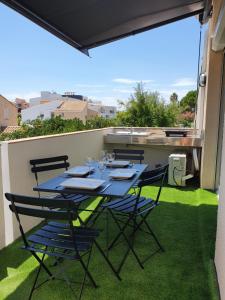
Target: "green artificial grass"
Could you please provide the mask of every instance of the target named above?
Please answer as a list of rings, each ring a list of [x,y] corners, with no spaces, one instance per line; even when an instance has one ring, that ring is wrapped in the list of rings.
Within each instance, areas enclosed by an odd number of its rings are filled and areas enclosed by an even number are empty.
[[[166,251],[164,253],[159,252],[146,262],[143,271],[130,253],[121,273],[122,280],[120,283],[114,276],[97,250],[94,250],[90,266],[90,270],[100,287],[95,289],[89,285],[85,287],[82,299],[90,300],[95,299],[118,299],[180,300],[203,300],[218,299],[213,264],[216,224],[217,202],[216,195],[212,192],[199,189],[187,188],[182,189],[167,187],[162,192],[160,204],[153,212],[149,219],[150,224],[160,240]],[[19,239],[8,247],[0,251],[0,299],[16,300],[21,299],[27,299],[37,266],[36,261],[25,251],[18,249],[22,243]],[[45,300],[50,299],[58,300],[71,299],[77,299],[65,283],[61,281],[51,281],[34,292],[33,299]],[[155,244],[146,234],[139,232],[135,242],[137,252],[142,258],[155,249]],[[62,266],[69,267],[67,272],[74,281],[81,280],[83,274],[80,267],[79,262],[64,262]],[[115,266],[119,263],[122,254],[126,249],[126,243],[119,243],[110,253],[110,257]],[[143,195],[154,196],[158,187],[151,187],[143,189]],[[103,216],[96,224],[97,228],[104,229],[105,223]],[[112,238],[116,232],[116,227],[110,221],[110,234]],[[99,238],[99,243],[104,246],[105,235],[103,230]],[[52,264],[52,258],[47,258],[46,265]],[[57,271],[57,267],[53,267],[52,272]],[[41,280],[46,278],[43,272]],[[80,286],[74,286],[76,292]]]

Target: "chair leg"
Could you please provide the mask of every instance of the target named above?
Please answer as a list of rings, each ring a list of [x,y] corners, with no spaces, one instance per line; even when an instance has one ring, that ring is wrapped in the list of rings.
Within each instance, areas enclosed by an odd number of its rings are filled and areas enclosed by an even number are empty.
[[[95,210],[96,210],[100,207],[101,208],[98,212],[93,220],[92,221],[92,216],[96,215],[93,213],[89,219],[87,223],[87,224],[91,221],[92,223],[90,227],[93,227],[101,214],[102,214],[105,209],[104,207],[101,207],[101,204],[105,201],[106,197],[103,197],[99,202]]]
[[[126,252],[123,257],[122,262],[121,260],[120,264],[118,268],[118,271],[116,272],[120,273],[123,266],[125,262],[130,251],[130,250],[129,246]]]
[[[108,247],[108,250],[111,250],[112,248],[118,240],[122,235],[122,233],[129,224],[130,219],[128,218],[126,222],[123,223],[123,227],[122,228],[114,239]],[[111,214],[112,214],[112,213],[110,210]]]
[[[51,278],[52,279],[54,279],[54,276],[53,275],[43,262],[42,259],[39,258],[37,254],[33,251],[30,251],[35,258],[43,268],[46,272]]]
[[[130,225],[134,228],[133,229],[131,236],[130,234],[131,240],[132,247],[134,247],[135,231],[134,229],[136,225],[136,218],[133,218],[133,225]],[[124,264],[126,260],[126,258],[128,255],[130,251],[129,246],[127,250],[127,251],[124,256],[123,259],[120,264],[118,271],[119,272],[121,271],[122,267]]]
[[[122,228],[121,227],[118,221],[110,209],[109,210],[109,211],[111,215],[118,227],[120,231],[127,243],[129,247],[129,250],[131,250],[139,265],[143,270],[144,268],[144,267],[135,251],[133,248],[133,247],[129,240],[124,232],[124,231],[126,227],[126,226]],[[127,251],[125,255],[126,255],[125,260],[129,252]],[[129,217],[127,224],[129,224],[130,219]]]
[[[119,272],[117,272],[107,256],[106,256],[104,252],[97,242],[95,240],[94,242],[95,244],[98,249],[108,264],[113,272],[116,276],[118,279],[119,280],[121,281],[121,277],[119,276]]]
[[[80,300],[82,295],[83,289],[86,281],[87,273],[86,271],[85,271],[81,287],[78,299]],[[90,257],[91,259],[92,247],[88,256],[88,259],[86,267],[88,271],[90,259]]]
[[[41,260],[36,254],[34,251],[33,253],[31,252],[34,257],[38,260],[39,263],[39,266],[35,277],[34,282],[29,295],[28,299],[31,300],[32,298],[33,293],[36,288],[36,283],[37,285],[38,278],[40,274],[41,268],[43,267],[48,274],[51,278],[51,279],[53,278],[51,274],[50,276],[51,272],[48,269],[43,262],[45,257],[45,253],[43,254]],[[38,257],[39,258],[38,259],[36,258]]]
[[[148,229],[150,233],[159,247],[162,252],[165,252],[164,248],[162,246],[156,236],[152,230],[150,226],[146,220],[147,219],[144,219],[144,223]]]
[[[106,235],[106,255],[108,258],[109,246],[108,248],[109,240],[109,217],[108,210],[106,210],[106,217],[105,215],[106,219],[106,231],[105,229]]]
[[[42,267],[41,263],[38,268],[38,271],[37,271],[35,279],[31,290],[29,295],[28,299],[31,300],[33,293],[34,292],[37,281]]]
[[[83,261],[83,260],[80,256],[79,260],[85,272],[89,278],[95,288],[97,288],[98,287],[95,281],[92,276],[87,267]]]

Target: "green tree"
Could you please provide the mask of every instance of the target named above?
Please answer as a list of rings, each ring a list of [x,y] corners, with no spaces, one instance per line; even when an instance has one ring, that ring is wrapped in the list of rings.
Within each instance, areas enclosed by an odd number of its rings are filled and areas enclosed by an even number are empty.
[[[62,119],[60,116],[56,116],[49,119],[43,120],[40,118],[35,119],[37,120],[30,121],[22,125],[21,128],[11,133],[4,133],[0,134],[0,141],[5,140],[10,140],[29,137],[48,135],[55,134],[70,132],[81,131],[87,129],[103,128],[104,127],[116,126],[116,120],[112,119],[107,119],[100,117],[96,117],[87,121],[85,125],[81,120],[76,118],[67,120]]]
[[[170,98],[170,102],[173,103],[178,103],[178,96],[175,92],[171,94]]]
[[[197,102],[197,91],[195,90],[191,90],[193,91],[190,91],[181,99],[180,104],[181,107],[183,112],[186,111],[193,111],[191,112],[195,111],[195,109]]]
[[[126,103],[120,101],[120,105],[125,109],[123,111],[118,113],[117,117],[119,125],[129,126],[144,127],[156,127],[173,126],[176,124],[177,110],[177,106],[174,102],[168,106],[160,96],[159,92],[149,92],[145,91],[142,83],[139,83],[135,89],[134,93]]]

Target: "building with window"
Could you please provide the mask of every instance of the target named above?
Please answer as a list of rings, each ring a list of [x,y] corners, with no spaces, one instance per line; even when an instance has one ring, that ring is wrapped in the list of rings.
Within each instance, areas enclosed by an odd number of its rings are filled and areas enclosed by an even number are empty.
[[[99,113],[94,110],[88,108],[88,105],[86,101],[79,101],[81,100],[73,101],[66,100],[66,101],[59,100],[55,100],[57,101],[48,101],[45,103],[37,105],[35,105],[31,107],[21,111],[22,122],[26,122],[34,120],[38,118],[42,119],[43,120],[48,119],[52,117],[59,116],[63,119],[72,119],[77,118],[84,122],[85,123],[86,121],[99,115]]]
[[[17,109],[15,105],[10,101],[1,95],[0,96],[0,129],[4,129],[9,126],[17,126]]]
[[[87,119],[87,102],[76,100],[78,101],[61,101],[61,104],[52,112],[52,116],[60,116],[64,119],[75,119],[75,118],[79,119],[85,123]]]
[[[115,117],[117,112],[117,108],[114,106],[103,105],[101,101],[98,101],[94,102],[90,102],[88,103],[88,107],[92,110],[93,110],[99,113],[99,115],[105,118],[110,119]]]

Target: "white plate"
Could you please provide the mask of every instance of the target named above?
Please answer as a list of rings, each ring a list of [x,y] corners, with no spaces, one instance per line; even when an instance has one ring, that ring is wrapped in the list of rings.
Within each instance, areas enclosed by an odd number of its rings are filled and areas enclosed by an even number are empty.
[[[130,161],[116,160],[111,161],[113,162],[108,162],[106,165],[106,166],[111,167],[117,168],[120,167],[125,167],[129,165],[130,163]]]
[[[82,166],[78,166],[74,167],[64,172],[64,173],[69,175],[72,176],[76,176],[76,177],[80,176],[84,176],[93,171],[94,169],[94,167]]]
[[[101,186],[104,182],[105,184],[105,180],[96,179],[88,178],[71,178],[62,182],[60,185],[64,187],[69,188],[83,189],[94,190]]]
[[[115,169],[114,171],[110,172],[109,176],[115,179],[128,179],[135,175],[136,174],[136,170],[132,169]]]

